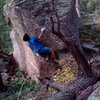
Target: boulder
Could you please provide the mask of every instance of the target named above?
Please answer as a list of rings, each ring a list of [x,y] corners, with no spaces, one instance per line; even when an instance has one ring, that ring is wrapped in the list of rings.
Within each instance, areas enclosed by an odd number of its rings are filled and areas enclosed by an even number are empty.
[[[23,42],[22,38],[25,33],[26,33],[30,36],[39,36],[40,31],[42,27],[46,26],[48,30],[48,32],[46,33],[41,41],[44,45],[49,47],[55,49],[60,58],[67,56],[65,52],[63,56],[62,57],[62,53],[58,51],[60,51],[64,49],[66,50],[66,46],[61,40],[61,39],[56,36],[51,33],[53,33],[53,29],[57,32],[59,33],[60,32],[65,36],[68,41],[74,41],[74,45],[75,43],[82,52],[82,49],[80,45],[79,34],[78,30],[79,28],[79,21],[78,16],[76,12],[75,5],[75,0],[50,0],[52,1],[46,0],[47,1],[41,0],[17,0],[19,1],[13,0],[15,1],[11,2],[4,7],[4,10],[5,14],[8,24],[12,27],[12,31],[10,35],[13,43],[13,47],[14,49],[13,54],[18,63],[22,70],[25,70],[28,74],[34,80],[38,80],[37,78],[43,77],[47,77],[47,74],[51,76],[54,71],[56,70],[57,66],[58,65],[52,63],[53,66],[48,66],[44,59],[43,59],[39,56],[37,57],[35,52],[32,52],[25,42]],[[48,67],[51,70],[47,71]]]
[[[44,59],[36,54],[35,52],[31,51],[31,50],[27,45],[27,43],[23,42],[23,40],[22,39],[24,34],[26,33],[30,36],[39,36],[40,31],[42,27],[46,26],[48,30],[48,32],[46,33],[41,41],[44,45],[54,49],[57,51],[61,50],[64,48],[66,48],[65,44],[56,36],[52,34],[51,30],[51,26],[50,17],[53,16],[54,16],[54,14],[51,8],[51,4],[49,1],[45,2],[43,1],[45,0],[31,0],[17,1],[15,0],[15,1],[8,3],[10,4],[5,5],[4,10],[4,14],[5,12],[6,19],[8,23],[11,27],[12,29],[12,33],[11,31],[10,36],[12,41],[13,47],[13,55],[16,60],[18,63],[21,69],[25,71],[31,78],[37,82],[38,82],[38,78],[51,77],[54,72],[57,68],[58,65],[54,63],[51,60],[51,65],[48,65]],[[61,3],[60,6],[62,6],[63,2],[64,1],[60,1],[56,3]],[[58,12],[62,14],[66,12],[61,12],[64,10]],[[57,54],[61,57],[62,54]]]
[[[89,97],[87,100],[100,100],[100,85]]]
[[[95,92],[95,88],[96,90],[99,86],[100,88],[100,82],[98,82],[92,86],[90,86],[88,87],[77,96],[76,100],[88,100],[89,95],[90,96],[93,92],[94,90]],[[89,99],[89,100],[96,100],[97,99]],[[98,98],[97,100],[100,100]],[[92,98],[92,97],[91,96],[91,98]]]

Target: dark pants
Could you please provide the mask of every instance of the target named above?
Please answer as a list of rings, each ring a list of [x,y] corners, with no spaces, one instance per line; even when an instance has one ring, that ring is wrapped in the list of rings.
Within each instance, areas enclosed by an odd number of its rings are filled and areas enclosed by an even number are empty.
[[[43,57],[44,58],[48,57],[48,55],[49,57],[51,53],[51,49],[52,48],[44,47],[42,48],[38,51],[39,55]]]

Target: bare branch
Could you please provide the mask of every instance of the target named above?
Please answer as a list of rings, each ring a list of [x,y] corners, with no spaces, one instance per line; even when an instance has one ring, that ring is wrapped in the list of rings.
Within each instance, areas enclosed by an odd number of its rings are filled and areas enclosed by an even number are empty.
[[[51,2],[52,8],[55,14],[57,21],[57,26],[58,24],[57,30],[59,34],[60,32],[60,23],[59,16],[54,6],[54,0],[51,0]]]

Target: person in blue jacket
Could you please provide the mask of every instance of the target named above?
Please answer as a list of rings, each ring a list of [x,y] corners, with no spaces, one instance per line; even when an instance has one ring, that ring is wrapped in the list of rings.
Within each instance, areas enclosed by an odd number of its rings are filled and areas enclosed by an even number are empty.
[[[45,27],[41,29],[41,32],[39,36],[37,38],[36,36],[30,37],[26,34],[23,36],[23,40],[26,42],[28,42],[28,46],[32,49],[31,50],[39,54],[41,57],[46,58],[53,57],[53,59],[56,59],[55,52],[52,48],[46,47],[39,41],[41,38],[43,34],[44,32],[45,34],[46,28]]]

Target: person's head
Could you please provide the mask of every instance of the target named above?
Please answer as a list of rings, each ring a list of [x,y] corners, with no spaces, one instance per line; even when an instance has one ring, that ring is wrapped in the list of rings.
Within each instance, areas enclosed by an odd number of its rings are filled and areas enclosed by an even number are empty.
[[[23,41],[27,42],[28,40],[29,42],[30,37],[26,34],[24,34],[23,39]]]

